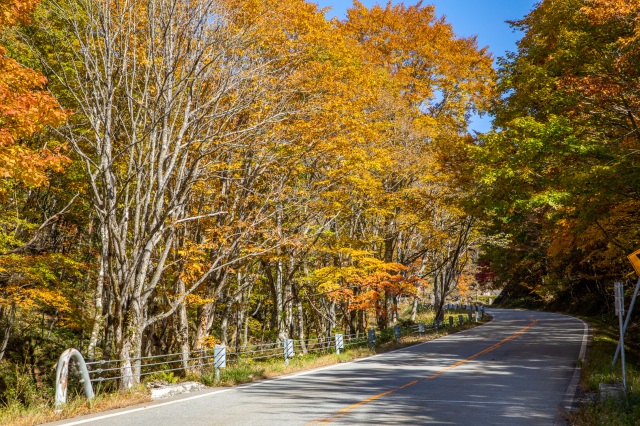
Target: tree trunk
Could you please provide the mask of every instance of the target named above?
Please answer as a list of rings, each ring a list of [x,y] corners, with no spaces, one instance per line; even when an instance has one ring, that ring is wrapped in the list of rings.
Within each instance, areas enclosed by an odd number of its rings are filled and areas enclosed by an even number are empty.
[[[418,311],[419,300],[418,297],[414,297],[413,300],[412,308],[411,321],[414,322],[415,322],[417,317]]]
[[[228,344],[228,326],[230,310],[230,302],[225,307],[221,316],[220,332],[221,338],[220,336],[221,344],[227,346]]]
[[[108,235],[106,223],[101,220],[100,227],[100,232],[102,247],[101,249],[100,264],[97,283],[95,293],[95,308],[93,318],[93,324],[87,351],[87,358],[90,363],[95,360],[95,350],[98,340],[103,318],[103,294],[105,281],[107,277],[107,271],[106,271],[109,254],[108,247]]]
[[[306,342],[305,329],[305,314],[302,302],[299,296],[299,289],[297,285],[293,282],[292,288],[294,295],[295,300],[298,319],[298,338],[300,342],[303,355],[308,353]]]
[[[0,319],[2,323],[3,333],[2,341],[0,345],[0,362],[4,357],[6,350],[15,318],[15,312],[16,308],[15,304],[12,304],[8,307],[0,308]]]
[[[178,310],[178,339],[180,347],[182,365],[186,372],[189,366],[188,361],[190,357],[189,332],[187,310],[186,303],[183,302]],[[178,279],[178,284],[177,293],[180,295],[186,291],[185,283],[182,279]]]
[[[119,351],[121,383],[120,381],[120,388],[124,390],[128,389],[140,383],[141,362],[140,360],[142,349],[142,338],[144,330],[144,324],[143,313],[141,307],[138,303],[132,302],[127,312],[122,328],[122,343]]]

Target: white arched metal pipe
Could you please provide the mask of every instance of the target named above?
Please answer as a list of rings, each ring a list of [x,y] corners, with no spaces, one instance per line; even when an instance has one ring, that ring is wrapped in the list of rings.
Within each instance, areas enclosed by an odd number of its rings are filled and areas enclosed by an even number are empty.
[[[88,371],[83,357],[80,352],[75,349],[71,348],[65,351],[60,357],[57,365],[56,378],[55,407],[58,407],[65,403],[67,398],[69,364],[72,358],[78,363],[81,376],[81,380],[80,381],[83,385],[86,397],[89,399],[93,399],[94,395]]]

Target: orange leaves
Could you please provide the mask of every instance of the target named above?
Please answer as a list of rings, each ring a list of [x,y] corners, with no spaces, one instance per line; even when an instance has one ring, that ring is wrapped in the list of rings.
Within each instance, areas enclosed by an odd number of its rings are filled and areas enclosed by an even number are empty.
[[[475,278],[473,274],[466,274],[464,273],[460,275],[457,284],[457,289],[462,297],[468,297],[471,291],[471,287],[475,281]]]
[[[346,248],[342,248],[334,255],[337,264],[316,269],[307,280],[316,284],[319,291],[325,293],[328,298],[335,301],[346,302],[351,310],[371,309],[375,307],[375,302],[381,298],[384,293],[396,295],[414,295],[416,291],[416,279],[403,277],[403,273],[408,269],[399,263],[385,262],[376,258],[371,252]]]
[[[9,0],[7,1],[3,0],[0,4],[0,27],[12,25],[19,23],[26,23],[29,19],[29,15],[35,8],[40,1],[41,0]]]
[[[588,16],[592,23],[599,25],[605,24],[612,20],[615,21],[624,22],[634,18],[633,14],[637,14],[640,4],[637,0],[588,0],[581,10],[584,13]]]
[[[4,48],[0,47],[0,178],[5,179],[11,178],[32,186],[39,186],[47,181],[46,170],[60,171],[69,160],[58,149],[53,151],[46,148],[39,150],[30,148],[24,143],[24,139],[28,138],[46,126],[55,126],[61,124],[69,113],[62,110],[51,93],[43,89],[47,81],[43,75],[36,71],[26,68],[7,56]],[[35,6],[35,1],[3,3],[0,7],[0,26],[13,24],[26,21],[27,15]]]
[[[367,53],[367,60],[373,65],[384,68],[392,77],[396,91],[413,107],[415,116],[426,114],[439,117],[440,125],[447,121],[464,127],[464,111],[470,108],[485,109],[493,96],[491,59],[484,49],[478,49],[475,38],[456,38],[451,26],[442,19],[437,19],[434,7],[419,4],[407,7],[401,4],[395,5],[388,3],[386,7],[375,6],[369,10],[356,1],[353,8],[348,11],[348,20],[340,25],[346,35],[358,41]]]

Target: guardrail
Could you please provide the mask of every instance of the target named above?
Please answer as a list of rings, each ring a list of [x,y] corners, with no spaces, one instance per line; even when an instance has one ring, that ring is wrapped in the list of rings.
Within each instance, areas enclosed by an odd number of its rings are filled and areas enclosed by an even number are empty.
[[[373,329],[368,329],[366,333],[362,332],[347,335],[335,334],[331,336],[300,340],[288,339],[272,343],[254,344],[231,349],[220,345],[210,348],[190,352],[190,357],[185,360],[182,353],[178,353],[141,357],[128,360],[131,364],[140,364],[140,377],[183,370],[198,370],[213,366],[219,381],[219,369],[231,364],[246,360],[256,361],[283,357],[285,364],[298,353],[306,353],[335,351],[339,354],[341,349],[365,345],[372,347],[395,340],[397,342],[403,336],[423,334],[446,326],[443,322],[435,320],[429,326],[422,322],[406,327],[396,325],[378,333]],[[125,360],[103,360],[85,363],[81,353],[74,349],[68,349],[60,357],[57,368],[56,393],[55,403],[57,407],[66,402],[68,369],[71,362],[77,363],[86,397],[91,400],[94,396],[92,383],[115,382],[128,376],[120,375],[120,366]],[[467,315],[458,314],[457,326],[472,321],[474,311],[476,322],[484,316],[484,307],[448,304],[444,307],[449,311],[467,310]],[[456,325],[454,316],[448,315],[448,325],[451,329]]]

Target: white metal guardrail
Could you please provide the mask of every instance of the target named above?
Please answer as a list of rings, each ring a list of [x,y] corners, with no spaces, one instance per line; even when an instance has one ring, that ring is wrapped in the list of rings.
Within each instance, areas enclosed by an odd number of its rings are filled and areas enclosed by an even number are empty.
[[[72,360],[77,363],[81,377],[80,381],[83,385],[86,397],[89,399],[94,399],[94,394],[86,365],[82,356],[78,350],[72,348],[65,350],[61,356],[60,356],[56,371],[56,383],[55,404],[57,408],[66,402],[68,384],[69,366]]]
[[[152,374],[213,367],[218,381],[220,368],[246,360],[256,361],[283,357],[286,364],[298,353],[333,351],[337,353],[348,348],[367,344],[371,347],[393,340],[398,341],[401,336],[426,334],[429,330],[436,330],[444,325],[439,321],[435,321],[428,326],[422,322],[408,327],[394,326],[377,333],[375,329],[368,329],[366,333],[336,334],[330,337],[319,337],[302,341],[291,339],[270,343],[255,344],[231,349],[221,345],[216,345],[212,348],[191,352],[189,358],[185,361],[182,353],[150,356],[129,359],[130,364],[140,364],[140,377],[148,376]],[[57,407],[65,403],[67,393],[69,366],[71,362],[76,362],[86,397],[90,399],[94,398],[93,383],[113,382],[126,378],[120,374],[120,366],[124,360],[103,360],[85,363],[81,353],[75,349],[68,349],[60,357],[57,368],[55,403]],[[476,322],[484,316],[484,307],[447,304],[449,327],[453,329],[455,321],[451,311],[468,310],[467,316],[458,314],[458,326],[472,321],[474,310]]]

